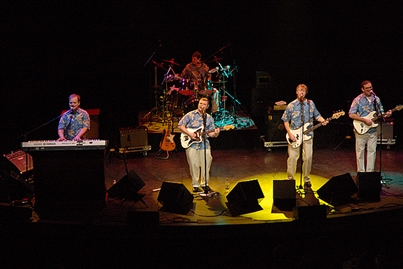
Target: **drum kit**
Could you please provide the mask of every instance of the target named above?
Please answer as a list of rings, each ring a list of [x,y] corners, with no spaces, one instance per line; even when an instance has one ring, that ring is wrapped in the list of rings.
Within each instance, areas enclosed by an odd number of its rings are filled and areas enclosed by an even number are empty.
[[[226,121],[230,114],[226,109],[226,103],[229,94],[226,90],[226,84],[229,78],[232,76],[235,69],[229,65],[224,66],[218,61],[224,58],[215,58],[215,62],[219,65],[207,71],[209,75],[200,80],[184,78],[174,71],[174,66],[181,66],[174,59],[168,60],[163,60],[160,64],[152,59],[155,69],[160,68],[166,71],[164,78],[160,86],[157,85],[157,75],[155,75],[155,84],[154,88],[156,106],[153,110],[157,115],[151,115],[149,121],[154,121],[155,117],[163,122],[167,119],[173,117],[179,118],[188,112],[197,108],[199,100],[204,97],[209,99],[210,104],[209,113],[211,113],[216,121]],[[161,95],[157,93],[157,89],[162,89]],[[169,68],[164,68],[164,63],[168,64]],[[162,85],[166,85],[163,89]]]

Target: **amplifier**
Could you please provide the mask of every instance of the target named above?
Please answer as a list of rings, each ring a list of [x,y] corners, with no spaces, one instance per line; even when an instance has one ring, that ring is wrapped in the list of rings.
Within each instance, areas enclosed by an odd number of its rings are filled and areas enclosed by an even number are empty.
[[[14,171],[19,173],[20,174],[25,174],[25,173],[33,170],[33,161],[32,156],[28,154],[21,150],[17,150],[8,154],[4,154],[4,156],[7,160],[13,164]],[[15,170],[17,169],[18,171]]]
[[[120,137],[120,148],[132,148],[139,147],[148,146],[148,131],[147,127],[143,126],[135,126],[137,127],[121,128],[119,129]]]

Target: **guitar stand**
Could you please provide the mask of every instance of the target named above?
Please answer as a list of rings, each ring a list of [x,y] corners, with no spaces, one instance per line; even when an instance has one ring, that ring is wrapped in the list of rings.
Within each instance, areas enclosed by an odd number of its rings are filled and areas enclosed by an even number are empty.
[[[159,149],[156,153],[156,158],[159,159],[165,160],[169,159],[170,156],[169,151],[165,151],[161,149]],[[176,148],[175,147],[175,151],[178,157],[179,157],[178,154],[178,152]],[[165,152],[165,156],[161,156],[161,154]]]

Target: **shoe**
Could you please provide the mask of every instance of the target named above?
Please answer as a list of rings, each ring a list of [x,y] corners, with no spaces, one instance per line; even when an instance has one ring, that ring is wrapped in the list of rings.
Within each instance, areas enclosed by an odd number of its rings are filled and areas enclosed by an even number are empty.
[[[203,188],[202,186],[203,190],[209,192],[213,190],[208,186],[204,186]]]
[[[193,187],[193,192],[197,193],[203,191],[198,187]]]
[[[310,181],[308,181],[304,183],[304,188],[311,188],[311,186],[312,186]]]

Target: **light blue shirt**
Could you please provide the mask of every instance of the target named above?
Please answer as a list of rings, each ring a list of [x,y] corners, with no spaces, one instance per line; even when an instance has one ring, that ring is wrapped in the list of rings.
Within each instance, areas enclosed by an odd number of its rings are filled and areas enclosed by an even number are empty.
[[[295,100],[288,104],[283,114],[281,119],[285,122],[290,122],[290,129],[294,130],[299,128],[303,125],[309,122],[310,123],[307,129],[311,128],[313,125],[313,119],[317,120],[321,115],[317,109],[313,101],[306,98],[302,103],[296,98]],[[306,135],[311,136],[313,135],[313,130]],[[302,113],[303,115],[303,122],[302,119]]]

